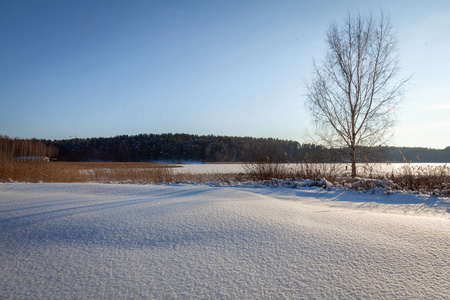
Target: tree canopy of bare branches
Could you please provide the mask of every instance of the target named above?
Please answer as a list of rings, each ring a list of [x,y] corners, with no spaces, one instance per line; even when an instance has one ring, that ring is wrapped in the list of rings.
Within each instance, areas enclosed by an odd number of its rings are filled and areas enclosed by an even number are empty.
[[[327,50],[324,60],[319,65],[314,61],[313,78],[307,85],[307,104],[313,117],[316,135],[329,147],[343,147],[349,150],[348,156],[352,164],[352,177],[356,176],[357,149],[362,146],[374,146],[383,144],[389,139],[392,127],[395,121],[394,111],[399,102],[408,78],[398,80],[399,66],[399,60],[396,53],[397,45],[397,39],[390,20],[382,11],[377,17],[372,14],[367,16],[353,15],[349,13],[342,24],[332,23],[328,29],[326,38]]]

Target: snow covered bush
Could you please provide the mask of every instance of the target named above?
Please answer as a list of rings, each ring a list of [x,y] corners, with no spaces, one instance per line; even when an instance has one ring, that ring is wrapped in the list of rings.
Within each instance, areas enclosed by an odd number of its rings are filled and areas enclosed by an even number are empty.
[[[401,168],[400,172],[397,174],[392,173],[390,177],[391,180],[396,183],[402,188],[408,190],[431,192],[434,194],[444,194],[448,195],[448,187],[450,187],[450,167],[446,164],[441,166],[425,165],[416,165],[409,163]]]

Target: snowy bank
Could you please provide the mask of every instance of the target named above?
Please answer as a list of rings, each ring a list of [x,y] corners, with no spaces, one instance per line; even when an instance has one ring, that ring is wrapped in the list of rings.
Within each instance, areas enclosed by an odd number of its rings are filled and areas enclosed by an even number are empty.
[[[278,298],[391,298],[444,299],[450,294],[450,236],[450,218],[446,200],[436,197],[406,194],[372,194],[318,187],[304,187],[300,189],[281,189],[192,185],[43,184],[1,183],[0,189],[0,263],[2,267],[0,285],[0,299],[94,298],[110,299],[143,298],[169,299],[178,298],[220,298],[245,299]]]

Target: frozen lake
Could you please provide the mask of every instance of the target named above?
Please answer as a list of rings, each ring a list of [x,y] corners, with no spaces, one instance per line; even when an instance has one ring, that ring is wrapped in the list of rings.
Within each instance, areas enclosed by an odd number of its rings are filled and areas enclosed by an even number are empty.
[[[0,183],[0,262],[1,268],[0,299],[130,299],[134,298],[173,299],[177,298],[210,299],[288,299],[337,298],[444,299],[450,295],[450,207],[448,199],[402,194],[388,196],[364,194],[349,191],[314,189],[287,189],[216,187],[192,185],[48,184]]]
[[[176,164],[179,168],[172,169],[176,172],[182,173],[205,174],[236,174],[244,172],[244,164],[238,164],[240,163],[232,164],[225,164],[227,163],[219,164],[207,163],[203,164],[200,163],[196,164]]]

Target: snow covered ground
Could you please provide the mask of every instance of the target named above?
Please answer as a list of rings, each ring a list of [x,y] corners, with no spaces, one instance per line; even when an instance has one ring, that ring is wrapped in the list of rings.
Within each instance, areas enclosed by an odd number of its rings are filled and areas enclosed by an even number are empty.
[[[387,195],[315,188],[294,189],[282,188],[214,187],[201,185],[46,184],[0,183],[0,299],[114,299],[147,298],[172,299],[178,298],[243,299],[381,298],[396,299],[448,299],[450,292],[450,209],[449,199],[403,194]]]

